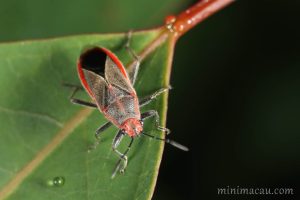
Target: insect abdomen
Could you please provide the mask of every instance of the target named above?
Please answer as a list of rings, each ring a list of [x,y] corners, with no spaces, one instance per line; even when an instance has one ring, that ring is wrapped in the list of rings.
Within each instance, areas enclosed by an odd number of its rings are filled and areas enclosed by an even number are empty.
[[[134,118],[140,120],[140,113],[138,108],[136,108],[136,102],[135,104],[136,99],[134,97],[130,96],[125,96],[115,101],[108,106],[106,108],[104,113],[108,116],[107,117],[111,119],[114,119],[118,126],[120,126],[125,121],[130,118]]]

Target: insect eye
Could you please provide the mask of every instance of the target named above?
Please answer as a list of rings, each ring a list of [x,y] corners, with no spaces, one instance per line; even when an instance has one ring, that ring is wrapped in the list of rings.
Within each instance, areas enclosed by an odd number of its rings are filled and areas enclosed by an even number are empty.
[[[144,121],[142,120],[140,120],[140,124],[143,126],[144,125]]]
[[[126,133],[125,130],[126,129],[121,129],[121,132]]]

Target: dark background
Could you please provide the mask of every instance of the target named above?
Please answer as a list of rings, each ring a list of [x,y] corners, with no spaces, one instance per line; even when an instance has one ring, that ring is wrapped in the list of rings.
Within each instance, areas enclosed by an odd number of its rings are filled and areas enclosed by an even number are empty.
[[[188,153],[166,146],[156,189],[153,200],[170,199],[176,200],[187,199],[251,199],[276,198],[273,196],[233,196],[217,195],[217,188],[236,187],[293,188],[295,195],[285,196],[275,196],[281,199],[299,199],[300,171],[300,51],[299,45],[300,29],[300,2],[296,0],[287,1],[281,0],[241,1],[240,0],[208,19],[192,30],[179,40],[175,52],[171,83],[175,90],[170,91],[168,118],[168,126],[173,132],[170,137],[187,145],[192,150]],[[152,0],[154,1],[120,0],[116,1],[100,0],[83,1],[33,0],[24,1],[16,0],[6,1],[0,0],[0,42],[71,35],[94,32],[104,33],[115,32],[126,32],[130,29],[151,28],[162,24],[165,16],[172,13],[177,13],[197,1]]]

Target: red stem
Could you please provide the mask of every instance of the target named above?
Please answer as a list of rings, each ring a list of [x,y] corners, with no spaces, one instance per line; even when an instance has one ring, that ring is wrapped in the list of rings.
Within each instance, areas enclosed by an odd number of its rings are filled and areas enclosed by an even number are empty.
[[[194,5],[178,15],[177,17],[174,16],[170,16],[166,18],[166,22],[167,26],[174,34],[175,39],[179,38],[181,36],[186,32],[205,19],[221,9],[226,6],[235,1],[233,0],[200,0],[199,2]]]
[[[140,59],[142,60],[148,55],[152,52],[162,43],[170,37],[175,44],[176,40],[186,32],[205,19],[216,12],[220,10],[227,5],[235,1],[236,0],[200,0],[200,1],[177,16],[170,16],[166,17],[166,22],[165,26],[159,27],[161,28],[161,32],[158,37],[140,52],[139,55]],[[130,70],[131,67],[133,67],[134,62],[132,62],[126,67]]]

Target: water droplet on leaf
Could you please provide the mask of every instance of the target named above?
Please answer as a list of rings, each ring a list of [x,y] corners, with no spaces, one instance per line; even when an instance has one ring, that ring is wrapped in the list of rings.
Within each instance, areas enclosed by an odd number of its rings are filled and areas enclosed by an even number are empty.
[[[51,186],[61,187],[62,186],[65,184],[65,178],[61,176],[57,176],[59,177],[54,177],[54,178],[48,181],[48,185]]]

